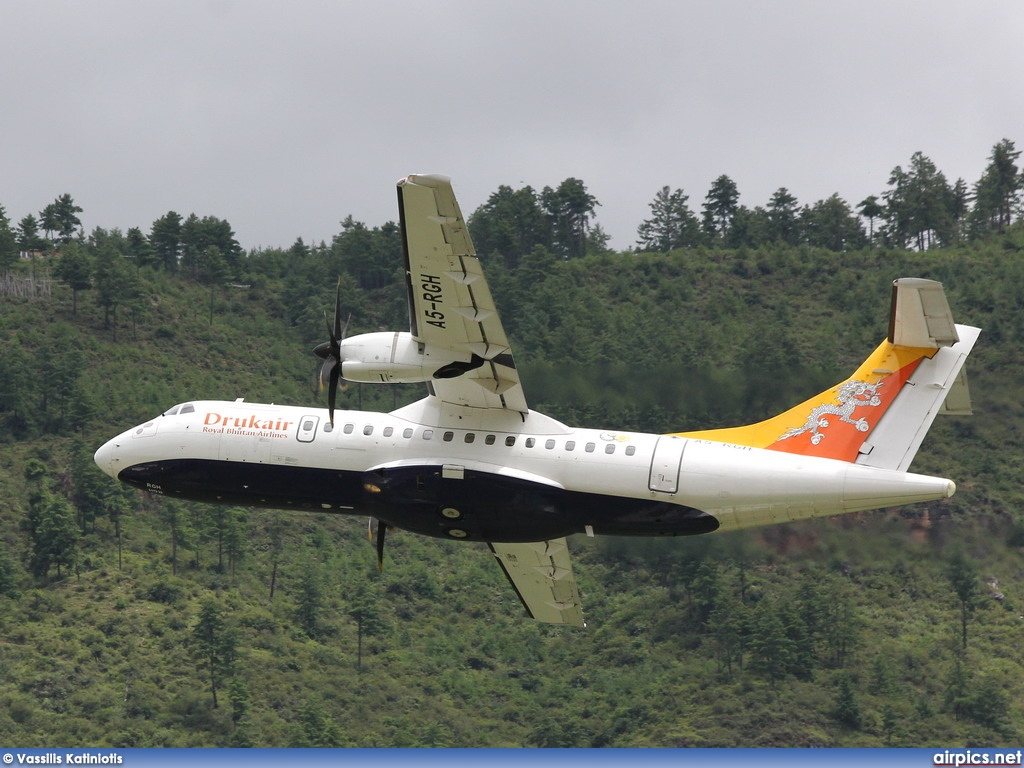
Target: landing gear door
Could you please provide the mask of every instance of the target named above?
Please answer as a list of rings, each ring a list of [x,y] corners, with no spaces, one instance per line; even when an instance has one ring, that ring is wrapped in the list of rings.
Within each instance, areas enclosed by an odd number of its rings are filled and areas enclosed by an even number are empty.
[[[649,481],[649,490],[673,494],[678,491],[679,477],[681,462],[686,443],[686,439],[672,436],[660,436],[653,455]]]
[[[297,438],[298,442],[309,443],[314,441],[316,435],[320,417],[313,415],[305,415],[300,418],[297,429]]]

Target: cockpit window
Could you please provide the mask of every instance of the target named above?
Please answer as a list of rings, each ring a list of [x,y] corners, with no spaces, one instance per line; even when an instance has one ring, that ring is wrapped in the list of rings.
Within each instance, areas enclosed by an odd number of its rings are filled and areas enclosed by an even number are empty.
[[[165,416],[181,415],[195,412],[194,404],[190,403],[176,405],[162,414]]]

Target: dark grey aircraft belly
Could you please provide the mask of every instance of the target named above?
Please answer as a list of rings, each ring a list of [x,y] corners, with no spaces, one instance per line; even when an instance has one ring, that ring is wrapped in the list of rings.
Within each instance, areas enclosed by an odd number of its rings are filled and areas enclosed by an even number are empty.
[[[532,542],[586,532],[588,525],[594,534],[626,536],[692,535],[714,531],[720,526],[716,518],[701,511],[655,499],[638,499],[567,490],[523,479],[470,470],[459,472],[457,477],[448,476],[440,465],[394,467],[368,472],[359,472],[257,463],[190,459],[175,459],[134,465],[120,472],[119,479],[138,488],[169,497],[215,503],[372,516],[396,528],[430,536],[492,542]]]

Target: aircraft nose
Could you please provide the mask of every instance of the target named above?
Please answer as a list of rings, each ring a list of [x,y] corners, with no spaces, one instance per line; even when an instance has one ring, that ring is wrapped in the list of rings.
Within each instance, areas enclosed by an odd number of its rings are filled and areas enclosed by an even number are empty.
[[[98,449],[94,455],[94,461],[101,470],[113,478],[117,480],[117,473],[115,467],[115,454],[117,447],[117,437],[107,442]]]

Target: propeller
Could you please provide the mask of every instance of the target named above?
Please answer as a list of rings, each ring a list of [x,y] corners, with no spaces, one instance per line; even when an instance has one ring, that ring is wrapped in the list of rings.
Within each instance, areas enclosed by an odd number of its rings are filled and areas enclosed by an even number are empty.
[[[341,373],[341,343],[345,338],[351,315],[349,315],[343,328],[341,324],[341,280],[338,281],[333,329],[325,313],[325,322],[330,340],[317,345],[313,350],[315,355],[324,360],[318,376],[318,387],[321,392],[324,382],[328,380],[328,405],[330,425],[334,426],[334,414],[338,385]]]
[[[368,519],[368,538],[372,541],[374,538],[374,522],[377,522],[376,533],[376,544],[378,560],[378,567],[381,572],[383,571],[383,555],[385,536],[388,526],[384,521],[376,520],[372,517]]]

